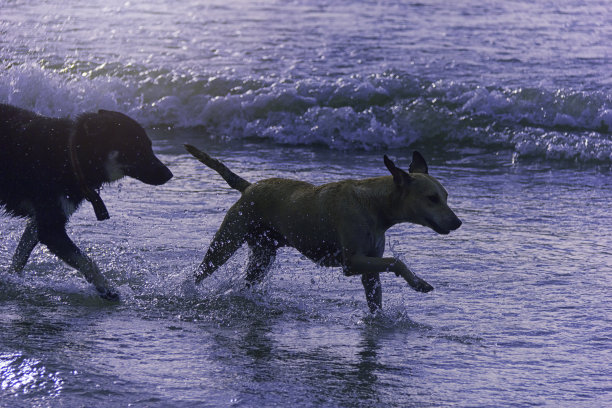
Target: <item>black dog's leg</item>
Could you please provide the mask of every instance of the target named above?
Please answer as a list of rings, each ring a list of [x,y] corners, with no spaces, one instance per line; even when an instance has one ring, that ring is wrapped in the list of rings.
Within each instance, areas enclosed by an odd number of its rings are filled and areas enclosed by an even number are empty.
[[[9,268],[9,272],[18,273],[22,271],[26,264],[32,251],[39,241],[38,240],[37,223],[31,218],[27,223],[26,227],[19,242],[10,267]]]
[[[249,286],[255,284],[260,283],[263,279],[270,266],[274,261],[276,254],[276,249],[273,245],[265,244],[261,244],[249,245],[250,253],[247,268],[246,279]]]
[[[45,245],[54,254],[69,265],[79,271],[89,283],[93,284],[96,289],[102,298],[109,300],[118,300],[118,293],[111,288],[109,283],[100,271],[95,262],[85,255],[81,251],[72,241],[68,236],[63,225],[57,223],[49,224],[38,221],[38,234],[40,242]]]
[[[382,288],[380,280],[379,273],[377,272],[375,273],[363,273],[361,278],[363,286],[364,286],[367,303],[372,314],[382,309]]]

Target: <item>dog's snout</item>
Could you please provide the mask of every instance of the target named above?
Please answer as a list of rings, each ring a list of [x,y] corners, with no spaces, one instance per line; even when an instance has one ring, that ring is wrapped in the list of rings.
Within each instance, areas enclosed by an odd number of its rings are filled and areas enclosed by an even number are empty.
[[[156,186],[164,184],[170,180],[173,176],[173,175],[169,168],[162,163],[157,157],[153,157],[149,160],[141,160],[136,165],[130,166],[126,169],[126,175],[127,175],[147,184]]]
[[[456,220],[452,228],[452,230],[456,230],[457,229],[462,225],[462,221],[458,218],[456,218]]]
[[[173,177],[173,173],[169,169],[169,168],[164,165],[160,163],[156,170],[152,176],[148,181],[149,184],[154,185],[162,185],[169,181]]]
[[[435,231],[440,234],[444,234],[445,235],[457,229],[462,225],[462,221],[453,213],[446,218],[442,220],[437,220],[434,218],[426,218],[426,224],[424,225],[431,227]]]
[[[163,184],[164,184],[170,180],[173,176],[173,174],[165,165],[160,178],[160,185]]]

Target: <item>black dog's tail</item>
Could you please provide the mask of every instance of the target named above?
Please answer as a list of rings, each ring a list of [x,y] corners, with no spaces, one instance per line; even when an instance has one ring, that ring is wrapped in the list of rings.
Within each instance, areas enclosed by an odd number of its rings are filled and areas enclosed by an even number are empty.
[[[242,192],[252,184],[231,171],[231,170],[218,160],[211,157],[206,153],[189,144],[184,144],[185,149],[200,161],[212,169],[218,172],[229,185],[231,187],[241,192]]]

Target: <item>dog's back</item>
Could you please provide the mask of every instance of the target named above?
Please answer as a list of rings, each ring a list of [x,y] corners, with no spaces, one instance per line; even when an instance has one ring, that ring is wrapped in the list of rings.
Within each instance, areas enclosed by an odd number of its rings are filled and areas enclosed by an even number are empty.
[[[31,215],[28,203],[38,200],[42,194],[51,192],[55,195],[68,192],[66,186],[74,183],[66,183],[70,178],[70,171],[68,164],[68,139],[72,121],[68,119],[60,119],[43,117],[32,112],[9,105],[0,105],[0,143],[2,147],[0,151],[0,203],[10,215],[25,216]]]

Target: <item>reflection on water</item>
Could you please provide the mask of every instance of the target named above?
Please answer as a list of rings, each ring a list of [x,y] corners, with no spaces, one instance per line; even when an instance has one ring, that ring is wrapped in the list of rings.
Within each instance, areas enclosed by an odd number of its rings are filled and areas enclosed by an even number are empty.
[[[49,372],[42,362],[29,358],[24,357],[21,353],[0,353],[0,387],[4,393],[13,394],[22,394],[22,395],[39,393],[51,397],[59,396],[64,382],[59,373],[55,372]]]

